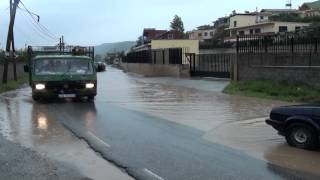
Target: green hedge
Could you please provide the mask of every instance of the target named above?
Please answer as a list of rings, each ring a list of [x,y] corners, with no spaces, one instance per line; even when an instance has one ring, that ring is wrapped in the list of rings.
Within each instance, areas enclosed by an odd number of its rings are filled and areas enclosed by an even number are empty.
[[[28,82],[28,78],[26,77],[22,77],[24,78],[19,78],[18,81],[8,81],[8,83],[6,84],[2,84],[2,82],[0,82],[0,93],[2,93],[8,91],[14,90],[20,88],[20,87]]]
[[[286,82],[277,82],[266,80],[257,80],[255,81],[247,81],[233,82],[224,89],[224,93],[230,94],[234,94],[247,96],[263,98],[293,102],[320,102],[320,87],[312,87],[305,85],[297,84],[293,84]]]

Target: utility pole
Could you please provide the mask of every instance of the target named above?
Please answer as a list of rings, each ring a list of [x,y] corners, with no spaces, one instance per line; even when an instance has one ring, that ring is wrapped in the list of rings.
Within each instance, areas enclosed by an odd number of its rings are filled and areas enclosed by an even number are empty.
[[[62,48],[62,39],[60,37],[59,42],[59,48],[61,54]]]
[[[61,40],[62,38],[62,42],[63,52],[65,51],[65,47],[64,40],[64,36],[62,34]]]
[[[12,0],[9,0],[10,8],[10,20],[8,32],[7,38],[6,51],[7,53],[8,51],[10,60],[13,60],[14,64],[14,76],[15,80],[17,80],[16,71],[16,63],[14,55],[15,51],[14,44],[14,34],[13,29],[15,20],[16,12],[17,7],[20,1],[21,0],[14,0],[12,3]],[[3,77],[2,81],[5,85],[7,83],[8,75],[8,66],[9,62],[8,58],[5,58],[4,66]],[[11,50],[12,47],[12,52]]]

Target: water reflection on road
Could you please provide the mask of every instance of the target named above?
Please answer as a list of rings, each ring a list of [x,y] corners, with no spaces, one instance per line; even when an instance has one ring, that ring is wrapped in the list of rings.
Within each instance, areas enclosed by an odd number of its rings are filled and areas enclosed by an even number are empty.
[[[272,107],[287,104],[283,102],[226,95],[220,92],[229,83],[225,81],[165,78],[147,78],[125,74],[120,70],[109,68],[107,72],[99,74],[99,85],[97,102],[113,104],[125,108],[145,113],[194,128],[205,132],[203,138],[209,141],[216,142],[241,150],[250,155],[281,166],[319,174],[320,160],[319,152],[311,152],[295,149],[287,146],[283,138],[278,136],[275,131],[263,122]],[[57,121],[53,115],[47,112],[53,111],[56,106],[65,106],[78,112],[78,117],[83,117],[85,126],[89,131],[99,113],[95,108],[95,104],[80,104],[69,102],[58,104],[45,104],[35,103],[31,100],[29,87],[15,92],[8,93],[0,97],[0,122],[1,132],[9,139],[29,147],[35,147],[44,152],[49,152],[53,156],[60,159],[67,158],[61,155],[61,151],[71,150],[69,156],[70,161],[77,160],[80,154],[84,155],[82,161],[89,161],[93,164],[102,163],[95,159],[90,161],[88,153],[76,150],[84,145],[75,141],[75,137],[68,133]],[[68,115],[68,112],[59,112],[59,116]],[[96,173],[93,169],[87,170]]]
[[[77,168],[86,176],[93,179],[102,180],[107,178],[119,180],[128,179],[133,179],[115,167],[104,160],[89,148],[87,144],[80,140],[67,130],[55,118],[60,115],[56,113],[56,116],[50,116],[49,112],[53,111],[54,106],[50,103],[45,104],[32,102],[30,94],[31,92],[29,88],[24,88],[14,92],[10,92],[0,96],[0,132],[11,141],[15,142],[56,160],[61,161]],[[86,107],[78,111],[79,115],[84,117],[89,126],[90,122],[94,121],[96,112],[95,111],[95,103],[85,103]],[[58,104],[61,106],[68,103],[66,102]]]
[[[140,111],[172,121],[196,128],[206,132],[203,138],[213,142],[217,142],[245,152],[248,154],[271,163],[290,168],[319,174],[318,168],[320,167],[320,156],[319,152],[311,152],[289,147],[285,142],[284,138],[277,135],[276,131],[264,123],[271,109],[276,106],[287,105],[290,103],[278,101],[227,95],[220,92],[229,83],[225,81],[191,79],[159,78],[145,78],[134,75],[125,75],[121,71],[113,69],[109,69],[109,73],[101,74],[100,79],[100,90],[106,93],[99,93],[99,101],[113,103],[129,109]]]

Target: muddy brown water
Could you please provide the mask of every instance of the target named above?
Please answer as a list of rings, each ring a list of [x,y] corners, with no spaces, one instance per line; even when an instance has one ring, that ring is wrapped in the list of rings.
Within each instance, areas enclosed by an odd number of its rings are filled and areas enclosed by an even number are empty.
[[[90,148],[87,143],[79,139],[66,129],[55,119],[52,119],[43,112],[46,112],[49,104],[42,104],[33,102],[30,95],[31,91],[29,88],[26,88],[0,95],[0,133],[8,139],[14,142],[31,149],[39,153],[45,157],[51,158],[76,168],[86,177],[97,180],[111,179],[120,180],[131,180],[131,177],[103,159]]]
[[[286,102],[247,97],[229,95],[221,93],[224,87],[230,82],[212,79],[180,79],[161,77],[163,78],[145,78],[135,75],[124,75],[121,71],[115,70],[109,70],[109,72],[101,75],[104,82],[109,82],[99,86],[108,93],[98,95],[102,101],[111,102],[126,108],[144,112],[167,120],[172,121],[196,128],[205,132],[204,139],[221,144],[243,151],[249,155],[273,164],[292,169],[299,170],[315,174],[320,174],[319,170],[320,166],[320,151],[315,152],[297,149],[288,146],[283,137],[279,136],[273,128],[265,124],[265,120],[273,107],[294,104]]]
[[[134,75],[126,74],[117,69],[109,68],[107,72],[99,74],[99,84],[98,95],[96,101],[108,102],[125,108],[143,112],[171,121],[192,127],[205,132],[203,138],[209,141],[222,144],[244,152],[252,156],[271,163],[296,170],[299,170],[316,174],[320,174],[318,170],[320,166],[320,153],[302,150],[289,147],[285,142],[284,138],[277,135],[276,131],[264,123],[271,109],[276,106],[285,105],[290,104],[285,102],[227,95],[220,92],[229,82],[211,79],[206,80],[198,79],[154,78],[146,78]],[[58,157],[59,151],[73,143],[70,139],[74,138],[65,131],[61,131],[61,125],[53,120],[49,119],[39,111],[39,108],[46,108],[45,104],[41,105],[34,109],[34,103],[31,99],[30,94],[30,89],[26,88],[3,95],[0,99],[0,118],[1,132],[9,138],[30,147],[45,148],[48,153],[48,149],[52,149],[53,156]],[[66,136],[61,138],[62,134]]]

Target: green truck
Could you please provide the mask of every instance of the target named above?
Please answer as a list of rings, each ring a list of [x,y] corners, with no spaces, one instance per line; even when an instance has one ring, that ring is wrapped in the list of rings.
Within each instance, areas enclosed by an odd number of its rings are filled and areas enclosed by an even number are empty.
[[[24,68],[25,72],[29,72],[29,82],[32,89],[32,98],[36,101],[42,100],[57,99],[55,98],[63,99],[68,98],[93,100],[97,94],[97,75],[94,63],[94,47],[89,47],[69,46],[64,48],[53,46],[55,47],[34,47],[28,46],[28,64]]]

